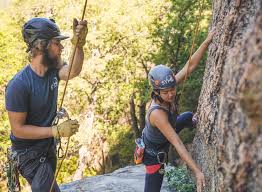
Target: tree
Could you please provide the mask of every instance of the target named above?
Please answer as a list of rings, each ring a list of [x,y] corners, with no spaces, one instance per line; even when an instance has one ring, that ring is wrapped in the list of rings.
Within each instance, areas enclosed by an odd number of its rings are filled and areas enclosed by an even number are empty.
[[[262,2],[259,0],[243,1],[239,0],[235,1],[215,1],[213,3],[213,18],[212,27],[216,27],[218,31],[210,47],[204,77],[204,81],[199,100],[198,111],[199,125],[193,145],[193,156],[201,166],[206,176],[207,187],[206,191],[229,191],[244,192],[248,191],[257,192],[262,190],[261,182],[262,178],[261,164],[262,160],[262,136],[261,132],[262,122],[262,107],[261,103],[262,97],[262,59],[261,55],[262,51]]]

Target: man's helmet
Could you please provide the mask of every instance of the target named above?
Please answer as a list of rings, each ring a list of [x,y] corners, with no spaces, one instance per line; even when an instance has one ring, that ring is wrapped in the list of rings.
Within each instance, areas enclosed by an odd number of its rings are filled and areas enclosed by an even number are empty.
[[[28,46],[28,47],[32,47],[37,39],[44,40],[50,40],[53,38],[60,40],[63,40],[70,37],[62,35],[61,35],[60,31],[58,27],[55,23],[54,20],[52,20],[45,18],[34,18],[32,19],[31,19],[27,22],[24,25],[22,29],[22,33],[24,40]]]
[[[170,88],[172,88],[176,86],[176,82],[175,77],[172,71],[169,67],[162,65],[156,65],[158,66],[153,67],[150,71],[148,75],[149,80],[151,84],[152,85],[154,90],[160,90]]]

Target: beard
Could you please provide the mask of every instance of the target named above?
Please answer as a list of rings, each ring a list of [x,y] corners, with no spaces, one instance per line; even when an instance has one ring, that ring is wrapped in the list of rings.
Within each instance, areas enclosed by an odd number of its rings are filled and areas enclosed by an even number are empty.
[[[47,69],[55,69],[59,68],[61,62],[61,58],[60,56],[58,57],[53,57],[49,54],[48,50],[44,50],[42,59],[41,63],[45,66],[49,68]]]

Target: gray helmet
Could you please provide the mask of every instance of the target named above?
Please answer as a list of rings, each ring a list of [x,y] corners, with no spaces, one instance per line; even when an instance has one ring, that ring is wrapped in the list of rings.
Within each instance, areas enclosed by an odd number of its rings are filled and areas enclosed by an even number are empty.
[[[32,47],[34,43],[37,39],[44,40],[49,40],[53,38],[60,40],[63,40],[69,38],[68,36],[61,35],[60,31],[54,20],[45,18],[35,18],[31,19],[27,22],[24,25],[22,29],[22,33],[24,41],[25,41],[28,46],[28,47]]]
[[[163,89],[172,88],[176,86],[176,82],[175,77],[172,71],[169,67],[162,65],[158,65],[154,67],[150,70],[150,71],[148,75],[149,80],[151,84],[152,85],[154,90],[159,90]]]

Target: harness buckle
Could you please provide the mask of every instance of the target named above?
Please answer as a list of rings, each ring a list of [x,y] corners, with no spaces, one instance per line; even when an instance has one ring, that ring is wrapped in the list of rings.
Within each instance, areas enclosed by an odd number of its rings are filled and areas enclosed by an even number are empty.
[[[41,157],[40,158],[39,162],[42,163],[44,163],[46,159],[47,158],[43,156]]]

